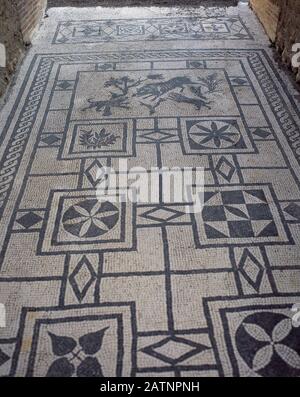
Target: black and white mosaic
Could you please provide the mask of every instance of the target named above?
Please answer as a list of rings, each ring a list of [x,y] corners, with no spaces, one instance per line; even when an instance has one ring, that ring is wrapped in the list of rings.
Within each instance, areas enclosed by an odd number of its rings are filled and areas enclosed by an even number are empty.
[[[151,18],[66,21],[58,23],[52,51],[38,51],[25,63],[27,79],[16,87],[15,105],[3,111],[6,122],[1,135],[0,184],[0,300],[6,307],[6,327],[0,329],[0,374],[4,376],[153,376],[161,374],[173,376],[299,376],[300,360],[299,331],[292,319],[292,306],[300,300],[300,228],[300,165],[299,140],[300,114],[286,83],[282,82],[267,51],[255,45],[240,16],[212,15],[207,18]],[[205,180],[204,209],[198,214],[187,213],[182,203],[159,201],[155,203],[116,202],[108,199],[121,193],[110,191],[105,201],[97,201],[95,189],[108,167],[118,170],[120,159],[126,159],[131,167],[203,167]],[[211,40],[212,48],[195,48],[192,40]],[[239,46],[217,47],[218,41],[233,40]],[[178,40],[178,48],[168,47],[161,41]],[[92,44],[88,51],[78,50],[78,43]],[[123,41],[133,41],[133,47],[123,51]],[[55,50],[67,44],[65,52]],[[151,47],[143,48],[144,42],[151,42]]]
[[[60,22],[53,40],[53,44],[63,44],[109,42],[146,41],[161,41],[182,39],[187,40],[237,40],[241,39],[251,40],[252,36],[239,16],[214,16],[206,17],[156,18],[138,19],[124,20],[120,19]]]

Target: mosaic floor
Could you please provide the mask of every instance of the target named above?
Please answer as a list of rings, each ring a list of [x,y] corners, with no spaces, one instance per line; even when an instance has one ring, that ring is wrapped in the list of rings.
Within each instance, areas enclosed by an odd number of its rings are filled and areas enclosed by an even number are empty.
[[[6,308],[6,326],[0,329],[0,375],[5,376],[248,376],[300,376],[300,329],[291,308],[300,301],[300,126],[298,94],[276,65],[261,27],[246,5],[234,8],[162,9],[153,8],[127,9],[51,9],[26,58],[0,116],[1,137],[0,156],[0,246],[0,301]],[[156,204],[122,203],[98,205],[95,194],[99,169],[106,166],[118,167],[120,157],[127,160],[130,167],[203,167],[205,171],[205,204],[201,214],[186,214],[181,204],[160,202]]]

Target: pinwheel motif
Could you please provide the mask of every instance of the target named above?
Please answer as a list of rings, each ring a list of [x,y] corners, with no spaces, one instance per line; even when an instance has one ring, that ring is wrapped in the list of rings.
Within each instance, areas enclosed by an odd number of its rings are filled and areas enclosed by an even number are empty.
[[[204,121],[196,124],[190,129],[189,134],[191,139],[197,144],[205,147],[214,148],[218,148],[218,149],[231,147],[235,145],[239,142],[240,138],[240,133],[236,127],[230,123],[228,123],[221,121]]]
[[[115,205],[107,201],[103,202],[99,201],[96,199],[88,199],[71,206],[64,214],[62,221],[64,229],[71,234],[81,238],[97,237],[106,233],[114,227],[118,221],[119,217],[119,210]]]
[[[292,327],[292,319],[280,313],[264,312],[260,312],[248,315],[238,329],[236,335],[236,341],[238,350],[240,355],[252,370],[262,376],[300,376],[300,357],[299,353],[300,349],[300,329]]]

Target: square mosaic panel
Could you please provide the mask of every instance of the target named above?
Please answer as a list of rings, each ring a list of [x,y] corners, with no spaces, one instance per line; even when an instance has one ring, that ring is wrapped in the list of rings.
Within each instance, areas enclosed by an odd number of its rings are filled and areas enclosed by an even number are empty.
[[[199,243],[200,247],[214,245],[234,245],[279,244],[290,243],[291,241],[288,230],[282,221],[282,216],[274,198],[274,193],[269,186],[257,185],[247,185],[245,186],[227,186],[210,189],[207,185],[204,195],[204,203],[202,213],[195,215],[199,239]]]
[[[298,362],[300,328],[293,326],[291,316],[291,308],[296,300],[299,300],[299,296],[283,296],[279,297],[266,296],[262,299],[254,298],[234,298],[226,300],[214,299],[206,299],[205,305],[210,314],[210,328],[215,350],[218,356],[218,360],[222,369],[221,374],[225,376],[258,377],[298,377],[300,372]]]
[[[132,354],[133,338],[131,323],[132,309],[129,305],[108,305],[80,306],[58,310],[57,308],[46,308],[38,310],[28,309],[24,312],[24,321],[21,326],[22,332],[22,339],[18,353],[19,357],[17,370],[20,376],[39,377],[54,377],[61,376],[68,377],[72,376],[83,377],[98,376],[96,377],[128,376],[132,374],[131,367],[136,357]],[[34,337],[28,346],[28,336],[34,333]],[[110,359],[106,360],[108,355]]]
[[[99,201],[96,196],[94,191],[83,191],[66,191],[52,192],[48,206],[48,212],[39,244],[40,249],[42,253],[61,252],[85,252],[109,249],[109,248],[126,250],[133,247],[133,219],[134,211],[130,203],[117,203],[119,195],[108,194],[103,201]]]
[[[131,120],[119,120],[115,122],[99,120],[91,123],[86,121],[80,122],[71,122],[67,131],[65,134],[65,138],[61,156],[62,158],[103,157],[111,156],[118,157],[127,157],[133,155],[133,145],[135,132],[133,128],[133,124]]]
[[[203,153],[236,153],[251,152],[255,151],[244,124],[240,118],[220,117],[216,117],[191,119],[182,118],[182,130],[181,128],[183,146],[186,154]]]

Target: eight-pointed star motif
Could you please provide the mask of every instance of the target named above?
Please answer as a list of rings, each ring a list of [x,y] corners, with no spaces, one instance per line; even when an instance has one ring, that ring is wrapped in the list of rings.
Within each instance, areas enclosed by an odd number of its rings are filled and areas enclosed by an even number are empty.
[[[206,147],[213,148],[224,148],[231,147],[238,143],[240,139],[240,132],[235,126],[230,123],[222,121],[205,121],[196,124],[189,129],[189,134],[191,138],[195,143]]]
[[[119,218],[119,210],[115,205],[107,201],[103,202],[99,201],[96,199],[87,199],[71,206],[64,214],[62,221],[65,230],[70,233],[81,238],[92,237],[96,237],[106,233],[115,226]]]

